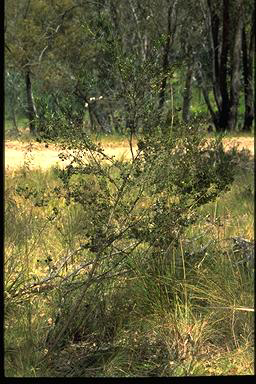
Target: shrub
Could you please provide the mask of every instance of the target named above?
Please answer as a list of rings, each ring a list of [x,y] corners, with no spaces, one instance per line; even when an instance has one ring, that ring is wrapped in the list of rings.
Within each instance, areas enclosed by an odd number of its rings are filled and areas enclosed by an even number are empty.
[[[72,323],[72,312],[78,309],[82,302],[87,301],[91,286],[104,285],[104,290],[108,290],[106,281],[110,281],[125,274],[133,274],[133,264],[137,259],[148,273],[159,274],[170,261],[173,250],[177,248],[180,236],[189,225],[197,221],[197,208],[214,199],[229,187],[234,177],[236,158],[235,153],[225,152],[220,138],[207,141],[203,138],[199,129],[185,126],[174,132],[167,138],[161,134],[155,135],[144,135],[138,142],[138,150],[133,149],[134,155],[130,162],[121,161],[106,155],[100,145],[93,144],[88,137],[76,135],[70,139],[68,145],[63,144],[64,151],[61,156],[70,159],[70,164],[63,170],[59,170],[59,177],[62,182],[61,192],[68,206],[79,206],[83,212],[84,230],[80,230],[81,245],[88,270],[88,274],[80,276],[78,271],[72,275],[72,281],[80,282],[79,298],[73,296],[70,314],[58,337],[54,337],[56,343]]]

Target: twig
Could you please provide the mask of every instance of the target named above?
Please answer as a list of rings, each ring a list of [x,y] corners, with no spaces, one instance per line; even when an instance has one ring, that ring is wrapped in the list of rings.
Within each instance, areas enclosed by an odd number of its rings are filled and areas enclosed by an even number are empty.
[[[61,270],[65,265],[70,258],[85,247],[81,246],[80,247],[72,252],[69,253],[67,257],[66,256],[64,260],[62,260],[61,264],[54,273],[50,274],[51,275],[41,280],[30,285],[19,291],[14,295],[11,297],[16,297],[27,293],[32,289],[36,288],[34,287],[38,287],[37,289],[39,289],[39,286],[40,286],[56,278],[56,277],[60,277],[59,274],[59,273]],[[91,264],[93,263],[91,262],[90,262]]]

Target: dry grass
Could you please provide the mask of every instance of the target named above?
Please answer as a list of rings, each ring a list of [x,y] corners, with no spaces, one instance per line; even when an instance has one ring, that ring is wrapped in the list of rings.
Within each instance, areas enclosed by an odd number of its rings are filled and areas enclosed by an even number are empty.
[[[62,166],[66,165],[69,161],[61,161],[58,156],[59,151],[57,146],[50,143],[46,149],[44,144],[31,141],[29,142],[21,142],[17,140],[10,140],[5,142],[5,169],[14,169],[22,166],[28,157],[29,156],[31,168],[40,168],[44,170],[48,169],[52,166],[57,165]],[[131,155],[128,141],[123,139],[116,140],[109,138],[101,140],[105,149],[105,153],[109,156],[114,156],[119,159],[127,160],[131,158]],[[254,137],[241,137],[237,138],[224,138],[224,144],[227,149],[234,145],[237,145],[239,149],[247,149],[254,155]]]
[[[24,143],[17,141],[5,141],[5,169],[10,170],[18,168],[24,165],[27,160],[30,160],[30,168],[40,168],[43,170],[49,169],[52,166],[58,165],[62,167],[68,164],[70,161],[62,161],[58,156],[60,151],[57,146],[51,144],[46,148],[44,144],[34,142],[30,142]],[[105,153],[109,156],[114,156],[119,159],[127,160],[131,158],[131,156],[128,143],[122,142],[121,144],[115,145],[115,143],[110,142],[104,143]]]

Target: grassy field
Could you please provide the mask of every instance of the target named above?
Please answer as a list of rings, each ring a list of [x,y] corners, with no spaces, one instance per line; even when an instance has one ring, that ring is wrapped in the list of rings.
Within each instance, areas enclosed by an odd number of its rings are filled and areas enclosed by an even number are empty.
[[[200,208],[201,219],[187,229],[168,268],[160,262],[159,268],[166,268],[161,273],[148,271],[134,259],[130,260],[133,274],[119,278],[105,285],[88,304],[84,302],[78,313],[74,313],[74,323],[78,330],[60,344],[59,350],[46,357],[48,350],[47,340],[77,296],[77,291],[66,291],[54,280],[46,280],[56,268],[57,263],[70,253],[62,279],[85,261],[85,253],[71,253],[77,249],[83,240],[85,213],[78,205],[66,205],[63,198],[50,198],[50,191],[60,188],[58,168],[54,167],[44,171],[30,168],[29,162],[20,168],[5,173],[5,317],[4,330],[5,352],[5,376],[10,377],[103,377],[245,375],[254,375],[254,268],[252,262],[238,263],[244,256],[243,252],[235,250],[233,237],[245,238],[249,241],[254,242],[254,173],[252,160],[242,160],[236,178],[230,190],[212,202]],[[121,138],[101,138],[104,146],[128,148]],[[182,261],[182,265],[175,264],[177,254]],[[57,220],[54,214],[54,208],[61,212]],[[35,285],[44,279],[45,284]],[[193,265],[189,262],[193,256]]]

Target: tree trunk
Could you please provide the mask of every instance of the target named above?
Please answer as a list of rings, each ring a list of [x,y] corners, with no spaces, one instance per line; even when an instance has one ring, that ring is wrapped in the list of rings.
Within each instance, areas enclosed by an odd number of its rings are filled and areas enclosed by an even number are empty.
[[[14,103],[12,103],[11,108],[11,117],[13,125],[12,124],[11,135],[14,136],[18,136],[19,134],[18,126],[16,116],[15,106]]]
[[[249,47],[249,52],[247,46],[247,39],[246,34],[245,27],[243,27],[242,36],[242,44],[243,66],[244,90],[244,99],[245,107],[244,120],[243,131],[247,132],[251,132],[254,117],[253,98],[253,63],[254,49],[255,27],[255,9],[252,18],[252,22],[251,29]]]
[[[231,10],[233,3],[229,0],[222,0],[222,21],[220,27],[220,19],[216,10],[210,0],[207,1],[208,6],[210,22],[208,26],[210,35],[213,66],[213,76],[212,83],[215,102],[217,109],[216,113],[211,106],[209,99],[206,98],[207,105],[212,117],[217,132],[222,132],[226,130],[232,130],[236,127],[237,121],[237,113],[239,101],[240,81],[240,58],[242,34],[241,36],[243,17],[243,1],[239,0],[234,4],[237,4],[236,8]],[[204,97],[207,96],[204,88]],[[222,30],[222,36],[219,35]],[[229,63],[231,70],[229,72]]]
[[[225,131],[228,126],[230,103],[228,91],[227,70],[227,66],[229,54],[229,38],[230,40],[229,32],[230,28],[229,9],[229,0],[223,0],[222,11],[222,28],[220,28],[220,19],[215,10],[211,1],[207,0],[210,24],[208,25],[210,37],[211,47],[213,75],[212,79],[212,83],[214,98],[217,108],[217,112],[213,112],[213,108],[209,108],[210,104],[208,99],[207,102],[207,106],[212,116],[213,122],[217,131]],[[203,92],[205,99],[206,93],[204,88]],[[222,29],[222,37],[219,35]]]
[[[232,69],[231,78],[230,101],[230,109],[228,119],[228,127],[227,127],[229,131],[235,130],[237,123],[237,114],[239,102],[240,86],[240,58],[242,39],[242,27],[243,23],[242,14],[242,5],[243,1],[241,0],[239,4],[239,7],[237,15],[238,20],[237,21],[237,25],[235,33],[234,40],[232,56]]]
[[[128,0],[129,5],[132,11],[133,16],[135,21],[136,26],[136,30],[139,43],[141,52],[140,51],[141,55],[142,61],[145,61],[146,59],[146,54],[144,42],[144,39],[141,32],[140,27],[139,17],[138,16],[134,5],[132,1],[133,0]]]
[[[159,109],[161,110],[164,104],[167,83],[169,63],[169,54],[171,46],[173,42],[173,36],[175,32],[176,26],[176,20],[174,20],[176,15],[175,13],[176,11],[176,1],[174,1],[169,7],[168,11],[167,28],[167,33],[165,46],[164,50],[163,59],[162,70],[163,76],[160,88],[159,97]]]
[[[215,112],[213,108],[210,100],[208,91],[205,79],[204,78],[203,73],[201,68],[201,64],[199,61],[196,66],[196,70],[195,73],[199,88],[202,90],[204,100],[210,113],[213,123],[217,131],[218,123],[218,113]]]
[[[223,0],[223,11],[222,28],[221,55],[220,59],[219,76],[218,80],[219,82],[219,87],[221,95],[221,102],[218,106],[218,117],[217,121],[216,130],[222,132],[228,129],[229,114],[230,108],[230,103],[228,91],[227,78],[227,68],[229,49],[229,31],[230,27],[229,16],[229,0]]]
[[[192,81],[193,69],[193,65],[190,63],[188,66],[186,76],[184,92],[183,97],[183,101],[182,118],[185,123],[189,123],[188,122],[190,118],[190,104],[192,96]]]
[[[220,44],[219,38],[220,32],[220,19],[218,15],[214,12],[212,8],[212,4],[210,0],[208,0],[208,4],[209,16],[208,26],[210,33],[209,35],[212,59],[212,75],[213,89],[215,101],[218,108],[220,110],[221,100],[220,83],[219,79],[220,73]]]
[[[35,119],[37,118],[37,114],[33,96],[32,87],[30,70],[29,69],[26,71],[25,78],[26,87],[27,103],[27,114],[29,122],[30,133],[33,134],[37,133],[36,132]]]
[[[228,113],[228,109],[229,99],[227,83],[227,67],[229,48],[229,30],[230,26],[229,19],[229,0],[223,0],[223,15],[222,42],[222,46],[220,66],[219,80],[220,82],[220,88],[222,99],[222,108],[223,112]]]

